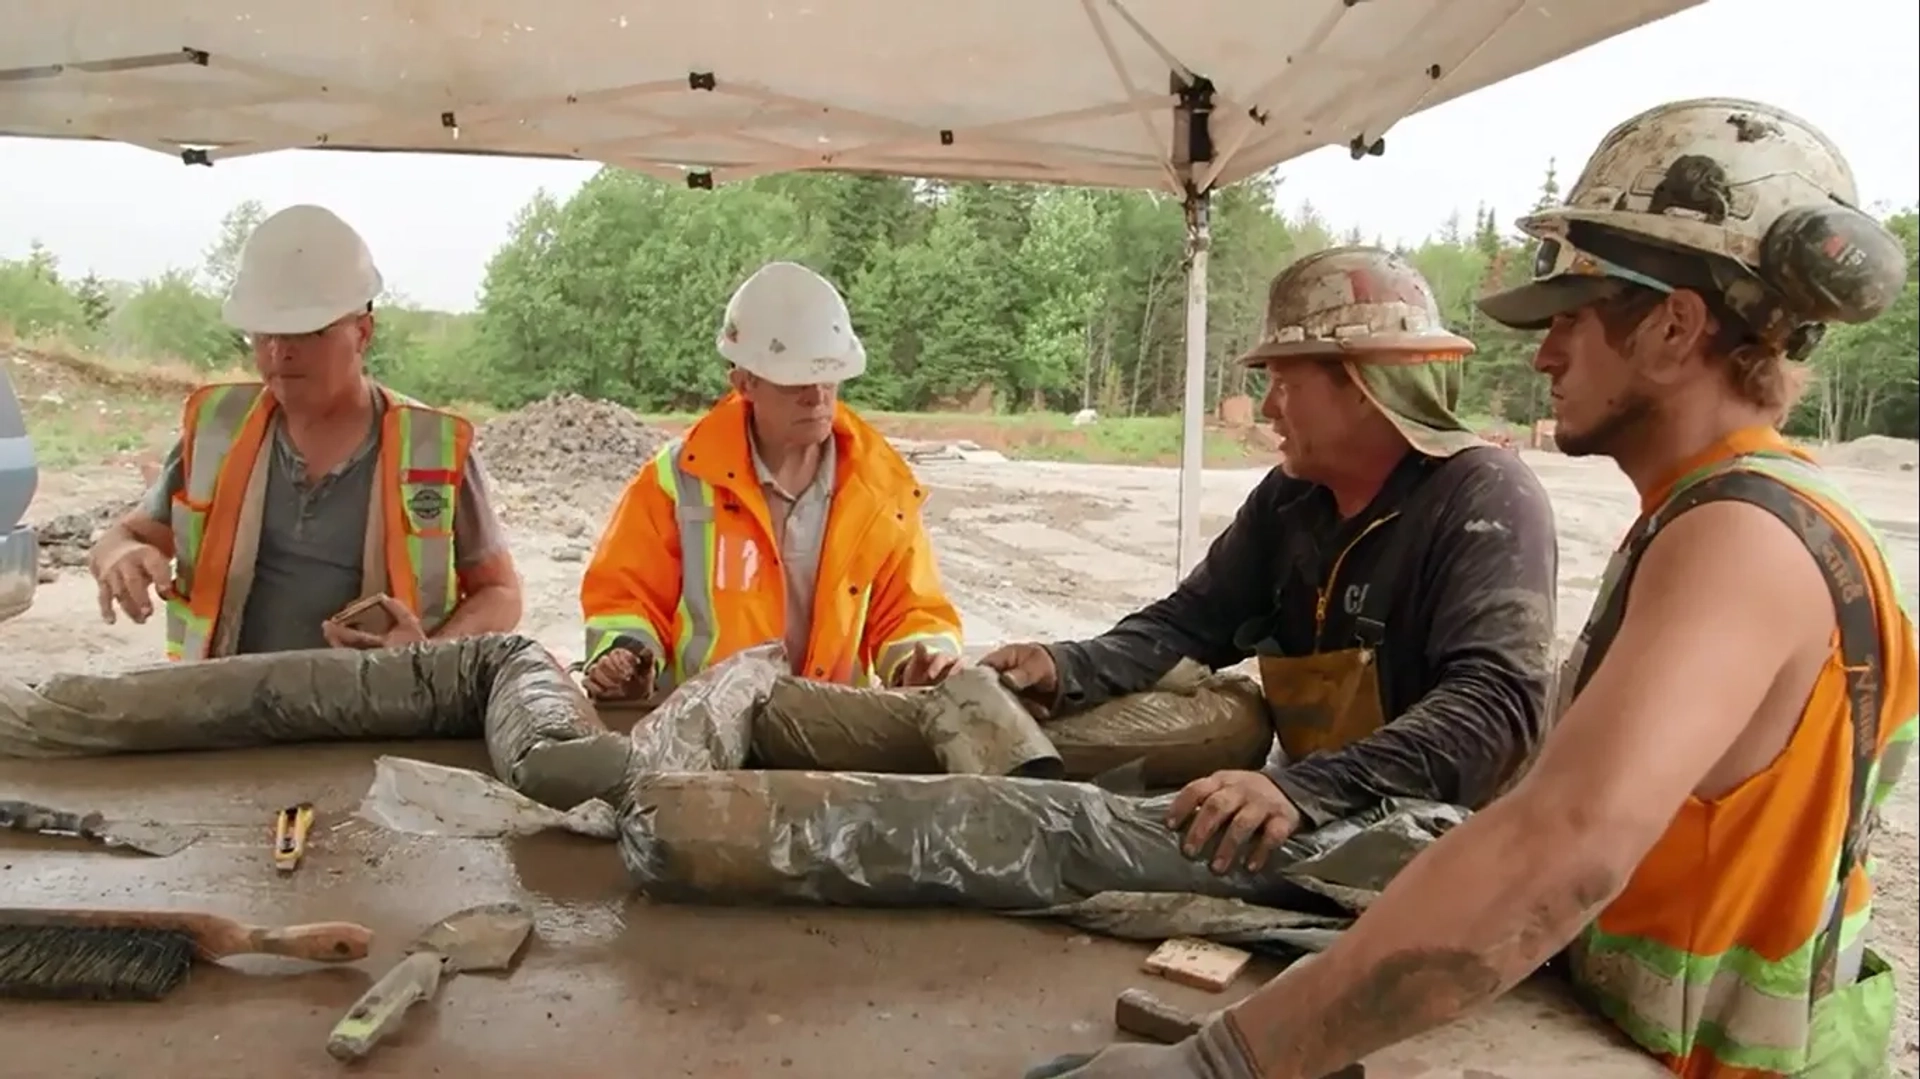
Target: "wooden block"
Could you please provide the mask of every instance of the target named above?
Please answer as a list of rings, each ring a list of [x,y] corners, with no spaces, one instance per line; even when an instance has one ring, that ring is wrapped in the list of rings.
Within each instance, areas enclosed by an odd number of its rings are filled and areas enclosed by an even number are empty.
[[[1198,1032],[1204,1022],[1203,1018],[1180,1010],[1141,989],[1129,989],[1122,992],[1116,1000],[1114,1023],[1118,1030],[1162,1044],[1175,1044]]]
[[[1178,938],[1164,942],[1144,961],[1143,970],[1177,983],[1215,992],[1222,991],[1231,984],[1252,958],[1249,952],[1207,941],[1190,938]]]

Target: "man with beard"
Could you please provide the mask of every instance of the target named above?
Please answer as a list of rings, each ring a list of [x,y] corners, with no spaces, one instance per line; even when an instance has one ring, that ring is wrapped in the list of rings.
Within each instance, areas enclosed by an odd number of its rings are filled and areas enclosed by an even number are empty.
[[[1188,783],[1173,804],[1169,825],[1183,830],[1186,853],[1194,857],[1218,836],[1212,866],[1223,873],[1239,858],[1255,869],[1288,837],[1399,796],[1476,806],[1490,800],[1528,760],[1541,734],[1551,672],[1557,549],[1550,505],[1540,482],[1516,455],[1481,441],[1455,415],[1463,362],[1474,346],[1443,327],[1429,283],[1403,258],[1375,247],[1345,247],[1314,253],[1288,266],[1271,284],[1264,336],[1244,361],[1267,372],[1264,412],[1280,435],[1282,458],[1178,589],[1089,641],[1006,645],[983,658],[1044,717],[1068,714],[1148,689],[1186,657],[1217,670],[1256,656],[1282,753],[1263,770],[1228,769]]]
[[[1533,283],[1482,301],[1488,315],[1519,328],[1547,330],[1535,366],[1550,377],[1562,449],[1612,458],[1640,492],[1643,510],[1606,575],[1591,620],[1560,676],[1562,712],[1533,767],[1515,789],[1418,856],[1340,939],[1171,1048],[1124,1046],[1033,1074],[1095,1079],[1318,1079],[1502,994],[1562,951],[1573,989],[1638,1045],[1639,1060],[1691,1079],[1884,1076],[1896,1009],[1894,972],[1865,945],[1871,890],[1867,852],[1878,809],[1911,756],[1920,669],[1912,624],[1874,531],[1814,463],[1778,433],[1824,324],[1874,319],[1901,295],[1909,260],[1899,240],[1859,210],[1852,172],[1832,142],[1802,119],[1760,103],[1710,98],[1663,105],[1627,121],[1604,138],[1564,205],[1521,222],[1539,244]]]

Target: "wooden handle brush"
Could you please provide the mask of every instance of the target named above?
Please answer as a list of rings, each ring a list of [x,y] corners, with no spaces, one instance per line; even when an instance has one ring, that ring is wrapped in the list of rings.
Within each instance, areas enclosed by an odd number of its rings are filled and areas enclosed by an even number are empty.
[[[367,956],[373,933],[362,925],[339,922],[268,928],[200,912],[75,909],[0,908],[0,997],[43,999],[158,1000],[185,979],[195,959],[212,963],[236,954],[264,954],[323,963],[353,962]]]
[[[83,927],[156,930],[183,934],[191,939],[196,957],[209,963],[242,954],[260,954],[325,963],[353,962],[366,957],[374,934],[367,927],[347,922],[327,922],[281,927],[259,926],[204,912],[82,909],[0,908],[0,927]]]

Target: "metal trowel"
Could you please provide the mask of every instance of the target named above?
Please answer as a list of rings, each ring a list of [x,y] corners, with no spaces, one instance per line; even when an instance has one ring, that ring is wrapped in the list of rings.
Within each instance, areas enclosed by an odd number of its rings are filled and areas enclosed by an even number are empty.
[[[431,927],[408,947],[406,957],[363,994],[332,1031],[326,1046],[329,1054],[341,1062],[361,1059],[384,1037],[399,1028],[411,1004],[432,998],[444,976],[465,972],[509,969],[531,931],[532,913],[519,903],[489,903],[457,912]]]
[[[205,833],[195,829],[152,822],[110,821],[97,812],[77,813],[21,800],[0,800],[0,828],[42,834],[72,836],[112,848],[123,848],[158,857],[175,854],[200,839]]]

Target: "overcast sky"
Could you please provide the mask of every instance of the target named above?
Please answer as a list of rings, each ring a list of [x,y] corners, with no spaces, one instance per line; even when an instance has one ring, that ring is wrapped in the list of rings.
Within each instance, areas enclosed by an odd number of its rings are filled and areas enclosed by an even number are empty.
[[[1920,4],[1906,0],[1712,0],[1701,6],[1405,121],[1388,132],[1386,156],[1353,162],[1344,149],[1326,149],[1283,166],[1282,204],[1311,200],[1337,228],[1358,224],[1371,237],[1417,242],[1458,210],[1467,220],[1482,201],[1510,220],[1533,201],[1548,158],[1555,157],[1568,180],[1611,125],[1659,101],[1698,96],[1742,96],[1780,105],[1821,127],[1848,153],[1866,203],[1884,211],[1920,203]],[[148,151],[117,146],[0,139],[0,257],[19,258],[36,238],[51,248],[69,271],[136,280],[173,266],[196,267],[223,214],[241,199],[256,198],[270,210],[300,201],[331,206],[365,234],[391,286],[423,305],[455,310],[471,308],[488,258],[503,239],[510,217],[541,187],[564,197],[596,170],[593,164],[425,156],[279,153],[192,169]]]

